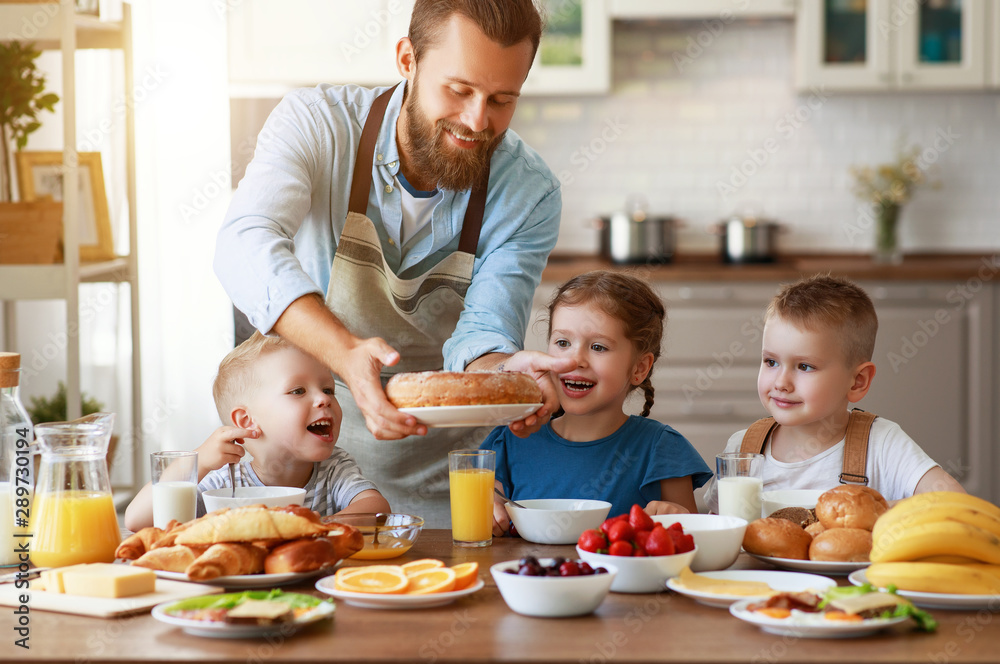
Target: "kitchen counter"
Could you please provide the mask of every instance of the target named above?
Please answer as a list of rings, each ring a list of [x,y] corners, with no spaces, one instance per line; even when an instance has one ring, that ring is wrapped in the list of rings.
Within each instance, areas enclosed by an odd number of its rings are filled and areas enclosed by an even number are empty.
[[[318,623],[293,636],[264,639],[216,639],[193,636],[144,614],[113,620],[31,611],[30,650],[14,649],[9,628],[5,659],[26,662],[378,662],[497,661],[563,663],[596,662],[837,662],[995,662],[1000,648],[1000,632],[992,622],[997,612],[931,610],[940,624],[936,634],[913,632],[908,622],[873,636],[843,640],[799,639],[771,635],[731,617],[726,610],[706,607],[668,591],[654,594],[610,594],[593,615],[548,620],[521,616],[507,609],[488,571],[491,564],[528,555],[576,557],[572,546],[535,545],[516,538],[498,538],[492,547],[475,550],[453,548],[448,530],[430,530],[422,532],[414,548],[394,563],[434,556],[450,564],[466,561],[478,561],[485,588],[448,606],[417,610],[362,610],[338,600],[334,620]],[[765,567],[745,554],[735,563],[738,568]],[[319,594],[310,583],[288,589]],[[994,610],[1000,611],[1000,597]]]
[[[561,283],[583,272],[600,269],[642,270],[650,280],[670,282],[724,281],[761,282],[787,282],[818,273],[828,272],[855,280],[904,281],[930,280],[935,281],[961,281],[978,278],[987,281],[996,277],[1000,269],[1000,254],[927,254],[907,255],[900,265],[876,265],[869,256],[858,254],[815,254],[783,255],[775,263],[734,265],[723,263],[717,254],[689,254],[676,256],[673,262],[665,265],[629,264],[614,264],[594,256],[562,254],[552,254],[542,276],[543,281]]]

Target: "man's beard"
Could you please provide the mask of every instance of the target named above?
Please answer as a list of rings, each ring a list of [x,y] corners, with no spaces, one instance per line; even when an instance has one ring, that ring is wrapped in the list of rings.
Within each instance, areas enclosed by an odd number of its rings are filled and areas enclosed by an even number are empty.
[[[436,183],[438,188],[455,191],[470,190],[482,179],[495,149],[503,139],[505,131],[494,137],[492,130],[474,132],[462,125],[443,119],[432,124],[422,112],[417,102],[417,86],[415,80],[406,99],[407,130],[410,165],[416,170],[419,177]],[[444,135],[446,129],[460,135],[483,141],[475,148],[463,149],[452,146]]]

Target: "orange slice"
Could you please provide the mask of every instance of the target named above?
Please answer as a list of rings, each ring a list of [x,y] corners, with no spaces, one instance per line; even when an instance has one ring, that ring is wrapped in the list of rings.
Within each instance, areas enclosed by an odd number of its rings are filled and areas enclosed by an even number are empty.
[[[441,568],[445,566],[443,561],[436,559],[421,559],[404,563],[400,566],[406,574],[407,576],[411,576],[419,572],[430,569]]]
[[[477,562],[466,562],[451,566],[455,573],[455,585],[454,590],[460,590],[473,584],[477,578],[478,566]]]
[[[427,569],[408,576],[409,586],[405,591],[409,594],[428,594],[448,592],[455,589],[456,573],[452,568],[445,567]]]
[[[335,576],[335,588],[345,591],[378,594],[400,594],[406,592],[409,582],[405,573],[398,566],[370,566],[353,573]]]

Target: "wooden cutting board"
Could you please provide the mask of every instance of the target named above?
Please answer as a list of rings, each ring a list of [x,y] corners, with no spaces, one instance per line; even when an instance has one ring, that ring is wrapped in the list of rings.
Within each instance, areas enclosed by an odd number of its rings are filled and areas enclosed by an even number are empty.
[[[106,618],[148,611],[157,604],[201,595],[221,593],[224,589],[220,587],[194,583],[157,579],[155,592],[132,597],[120,598],[104,598],[54,593],[38,590],[17,589],[14,583],[0,584],[0,606],[17,606],[21,605],[20,596],[24,594],[30,594],[28,605],[32,611],[39,610]]]

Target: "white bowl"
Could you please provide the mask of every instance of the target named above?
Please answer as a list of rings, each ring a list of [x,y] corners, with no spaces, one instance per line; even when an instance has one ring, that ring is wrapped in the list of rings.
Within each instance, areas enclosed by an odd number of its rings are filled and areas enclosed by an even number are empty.
[[[767,516],[779,509],[787,507],[800,507],[808,509],[815,508],[819,497],[825,491],[821,490],[776,490],[762,492],[762,514]]]
[[[612,586],[617,572],[616,565],[603,565],[609,573],[570,577],[524,576],[508,573],[507,569],[518,570],[519,561],[508,561],[492,565],[490,571],[503,599],[512,610],[520,614],[537,617],[562,617],[588,614],[594,611],[604,599]],[[552,558],[543,558],[538,560],[543,566],[552,563]]]
[[[733,516],[722,516],[710,514],[673,514],[651,516],[653,520],[662,524],[666,527],[674,523],[680,523],[685,533],[691,534],[699,551],[689,567],[695,572],[725,569],[734,563],[739,555],[745,530],[748,524],[747,520]]]
[[[507,502],[506,508],[518,534],[527,541],[544,544],[575,544],[585,530],[598,528],[608,515],[612,503],[606,501],[581,499],[530,499],[517,501],[527,509],[521,509]]]
[[[599,566],[609,569],[613,566],[617,568],[617,573],[611,585],[611,591],[625,593],[645,593],[664,591],[667,579],[678,575],[683,568],[690,565],[697,553],[697,544],[693,551],[667,556],[627,557],[596,553],[585,551],[578,546],[576,548],[579,557],[595,568]]]
[[[281,507],[294,504],[302,504],[306,494],[305,489],[296,487],[265,486],[261,487],[237,487],[233,497],[231,488],[210,489],[201,493],[206,510],[210,512],[223,508],[232,508],[253,505],[264,505],[268,507]]]

